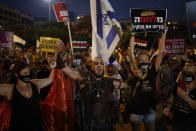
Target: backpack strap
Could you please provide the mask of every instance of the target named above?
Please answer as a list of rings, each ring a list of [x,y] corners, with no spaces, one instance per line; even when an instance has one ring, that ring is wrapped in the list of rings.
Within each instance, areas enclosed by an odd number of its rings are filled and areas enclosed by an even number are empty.
[[[141,83],[141,81],[142,81],[147,77],[148,73],[148,71],[146,72],[145,73],[136,84],[135,88],[133,90],[132,94],[132,98],[134,98],[136,94],[137,90]]]

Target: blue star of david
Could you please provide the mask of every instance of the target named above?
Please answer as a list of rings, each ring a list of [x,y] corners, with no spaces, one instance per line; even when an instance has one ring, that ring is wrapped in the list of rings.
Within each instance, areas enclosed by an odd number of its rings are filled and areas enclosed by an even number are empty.
[[[101,15],[103,16],[103,21],[104,25],[109,25],[108,21],[107,20],[108,15],[106,14]]]

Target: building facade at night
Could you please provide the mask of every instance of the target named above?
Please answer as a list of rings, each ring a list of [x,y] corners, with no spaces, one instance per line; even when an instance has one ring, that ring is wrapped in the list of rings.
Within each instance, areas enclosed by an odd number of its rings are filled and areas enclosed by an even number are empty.
[[[29,26],[33,26],[34,24],[34,18],[32,16],[25,13],[17,9],[5,7],[4,6],[0,6],[0,24],[5,26],[6,24],[6,26],[12,24],[23,24]]]

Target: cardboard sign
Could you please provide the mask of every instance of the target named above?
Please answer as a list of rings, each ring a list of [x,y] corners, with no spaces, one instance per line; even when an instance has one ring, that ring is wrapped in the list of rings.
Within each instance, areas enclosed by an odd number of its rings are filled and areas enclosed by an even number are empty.
[[[56,2],[58,3],[54,3],[53,6],[54,11],[58,22],[70,21],[69,20],[69,16],[66,4],[65,2]]]
[[[196,1],[194,1],[186,3],[187,18],[187,20],[189,31],[189,35],[190,41],[192,46],[196,47],[196,7],[195,9],[196,5]]]
[[[165,54],[168,55],[184,55],[185,53],[185,40],[184,39],[176,38],[170,38],[166,40],[165,47]]]
[[[131,9],[130,11],[131,15],[131,19],[133,26],[133,31],[136,32],[163,32],[164,30],[164,25],[166,21],[167,15],[167,10],[159,10],[151,9],[153,10],[149,9]]]
[[[13,42],[14,33],[12,32],[1,32],[0,35],[0,48],[6,50],[12,50],[13,49],[13,45],[14,41]]]
[[[56,41],[61,40],[58,38],[44,37],[40,37],[40,51],[43,52],[51,52],[51,53],[55,52],[55,45]]]

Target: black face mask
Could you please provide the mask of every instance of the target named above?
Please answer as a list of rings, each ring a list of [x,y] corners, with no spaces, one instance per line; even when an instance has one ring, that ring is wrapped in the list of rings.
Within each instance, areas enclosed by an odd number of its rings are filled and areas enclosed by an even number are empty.
[[[30,75],[19,75],[19,79],[25,83],[29,83],[32,78],[32,76]]]
[[[142,70],[147,70],[149,66],[149,63],[139,63],[139,67],[140,66]]]
[[[184,80],[188,83],[190,83],[194,81],[195,79],[195,78],[194,74],[190,72],[186,72],[185,74],[184,72],[183,78],[184,76]]]

